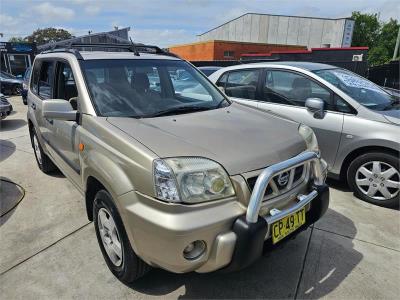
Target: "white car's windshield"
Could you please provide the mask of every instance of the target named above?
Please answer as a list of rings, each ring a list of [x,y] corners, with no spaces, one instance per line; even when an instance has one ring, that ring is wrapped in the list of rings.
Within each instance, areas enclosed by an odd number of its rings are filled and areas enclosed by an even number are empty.
[[[366,107],[375,110],[383,110],[390,106],[393,101],[393,97],[377,85],[372,82],[345,69],[336,68],[332,69],[317,70],[313,72],[338,88]]]
[[[190,112],[201,110],[214,109],[229,104],[223,94],[210,83],[200,72],[184,61],[173,60],[137,59],[126,59],[122,60],[88,60],[81,63],[90,93],[95,106],[99,113],[103,116],[144,118]]]

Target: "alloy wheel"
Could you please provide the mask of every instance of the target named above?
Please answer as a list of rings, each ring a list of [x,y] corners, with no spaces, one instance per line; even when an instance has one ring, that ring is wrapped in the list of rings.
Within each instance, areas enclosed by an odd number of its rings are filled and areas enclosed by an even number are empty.
[[[112,216],[107,209],[101,208],[98,212],[98,217],[97,219],[99,232],[103,243],[104,248],[109,258],[114,265],[118,267],[122,265],[123,259],[123,253],[120,236],[114,220]]]
[[[370,161],[360,166],[356,172],[355,182],[357,186],[362,193],[375,200],[386,200],[391,199],[398,195],[400,190],[400,175],[398,170],[394,167],[387,163],[379,161]]]

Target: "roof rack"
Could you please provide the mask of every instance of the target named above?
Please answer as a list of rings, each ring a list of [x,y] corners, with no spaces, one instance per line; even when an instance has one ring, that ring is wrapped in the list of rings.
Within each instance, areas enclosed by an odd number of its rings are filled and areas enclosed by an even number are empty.
[[[141,44],[129,43],[124,44],[102,43],[71,43],[64,48],[57,48],[56,44],[53,49],[48,50],[40,52],[43,53],[65,52],[74,54],[78,59],[83,60],[83,58],[80,53],[80,52],[77,48],[89,48],[94,49],[92,48],[114,49],[125,50],[131,52],[133,52],[135,56],[140,56],[140,53],[147,53],[163,55],[175,57],[180,58],[175,54],[171,53],[160,48],[158,46]]]

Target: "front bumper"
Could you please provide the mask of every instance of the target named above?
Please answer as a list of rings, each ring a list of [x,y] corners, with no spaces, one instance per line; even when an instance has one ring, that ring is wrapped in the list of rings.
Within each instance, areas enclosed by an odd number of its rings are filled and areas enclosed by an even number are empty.
[[[284,211],[277,215],[266,217],[258,217],[257,221],[253,223],[248,223],[245,216],[243,216],[237,219],[234,224],[232,230],[236,235],[236,246],[230,264],[223,271],[234,271],[242,269],[250,265],[260,258],[265,247],[271,248],[271,240],[264,240],[268,230],[274,222],[292,213],[297,211],[310,204],[310,208],[306,213],[306,224],[299,228],[294,232],[285,238],[286,239],[290,238],[299,233],[321,218],[325,213],[329,205],[329,189],[327,184],[317,186],[313,186],[312,190],[308,195],[301,197],[296,205],[286,211]]]
[[[317,154],[313,152],[304,152],[296,157],[267,168],[260,174],[255,185],[247,207],[242,204],[234,198],[214,202],[191,205],[185,205],[165,203],[134,191],[120,196],[118,200],[122,218],[132,246],[137,254],[150,265],[178,273],[194,271],[202,273],[223,269],[229,271],[237,270],[247,267],[261,256],[265,243],[269,243],[269,232],[273,223],[283,217],[303,208],[306,208],[306,224],[287,237],[292,236],[316,221],[326,212],[329,202],[329,189],[324,183],[325,171]],[[299,164],[310,164],[314,180],[300,193],[305,195],[298,195],[278,213],[273,215],[269,213],[260,216],[260,210],[267,185],[273,177]],[[191,260],[185,259],[182,252],[188,244],[197,240],[203,241],[206,245],[206,251],[198,258]]]

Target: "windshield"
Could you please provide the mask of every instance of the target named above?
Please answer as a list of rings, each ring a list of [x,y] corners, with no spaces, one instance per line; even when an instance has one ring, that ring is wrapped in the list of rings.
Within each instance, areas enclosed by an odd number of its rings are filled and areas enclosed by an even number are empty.
[[[383,110],[392,104],[393,100],[392,96],[377,85],[366,79],[347,70],[338,68],[334,69],[317,70],[312,72],[318,75],[344,92],[358,102],[369,109],[378,110]]]
[[[198,71],[185,61],[172,60],[134,59],[124,60],[88,60],[81,63],[92,99],[97,110],[102,116],[125,117],[134,117],[138,118],[160,116],[164,113],[172,114],[183,113],[198,110],[214,109],[229,104],[221,92],[217,89]]]

